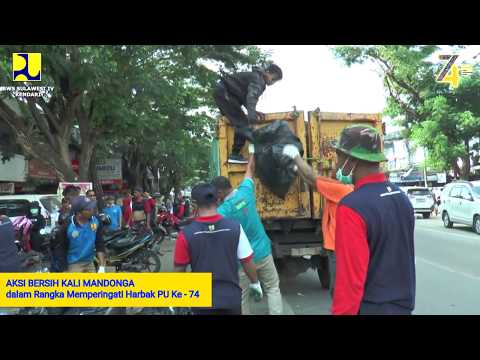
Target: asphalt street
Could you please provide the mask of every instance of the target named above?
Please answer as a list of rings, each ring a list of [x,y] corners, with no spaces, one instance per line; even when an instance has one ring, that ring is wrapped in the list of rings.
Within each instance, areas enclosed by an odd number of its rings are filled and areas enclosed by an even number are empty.
[[[417,286],[416,307],[413,314],[426,315],[457,315],[480,314],[480,236],[475,234],[472,229],[466,226],[455,224],[453,229],[445,229],[439,216],[427,220],[420,218],[416,219],[415,240]],[[317,273],[313,269],[294,278],[287,278],[281,274],[281,289],[283,297],[285,315],[330,315],[331,298],[328,291],[321,288]],[[174,240],[166,240],[163,247],[162,271],[171,271],[173,254]],[[268,313],[267,303],[265,299],[259,303],[252,303],[252,308],[256,314],[263,315]]]

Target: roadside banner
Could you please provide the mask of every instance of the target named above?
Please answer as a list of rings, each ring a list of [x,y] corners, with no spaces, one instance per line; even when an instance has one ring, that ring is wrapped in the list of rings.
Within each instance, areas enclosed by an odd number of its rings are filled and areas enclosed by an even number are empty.
[[[0,183],[0,195],[1,193],[14,194],[15,192],[14,183]]]

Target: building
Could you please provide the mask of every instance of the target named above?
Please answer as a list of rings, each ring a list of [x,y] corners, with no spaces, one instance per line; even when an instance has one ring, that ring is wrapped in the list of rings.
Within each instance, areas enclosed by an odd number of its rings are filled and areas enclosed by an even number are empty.
[[[388,161],[387,166],[390,176],[390,181],[401,186],[425,186],[425,171],[427,174],[427,182],[428,186],[440,186],[446,182],[446,174],[433,172],[424,169],[424,165],[426,157],[426,152],[423,147],[415,146],[411,142],[402,135],[402,128],[391,124],[391,119],[386,119],[386,133],[384,139],[384,151]]]

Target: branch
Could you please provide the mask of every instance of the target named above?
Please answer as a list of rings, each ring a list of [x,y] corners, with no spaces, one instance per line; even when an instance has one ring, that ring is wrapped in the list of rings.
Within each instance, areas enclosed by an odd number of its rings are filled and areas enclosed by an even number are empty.
[[[388,78],[385,78],[385,81],[390,95],[401,108],[407,113],[408,113],[417,119],[421,119],[421,116],[414,110],[400,99],[399,95],[394,94],[390,82]]]
[[[58,120],[58,116],[52,113],[49,106],[45,101],[44,99],[40,97],[39,99],[40,105],[45,113],[48,119],[58,133],[62,132],[61,131],[60,126]]]
[[[20,129],[24,128],[24,124],[22,124],[19,118],[15,112],[2,100],[0,100],[0,119],[4,120],[16,133],[16,129]]]
[[[38,109],[36,108],[35,103],[34,101],[29,99],[28,101],[27,99],[28,106],[30,110],[37,125],[53,149],[57,148],[55,140],[52,135],[48,124],[46,120],[43,115],[39,113]]]
[[[87,140],[90,134],[90,129],[88,121],[88,118],[83,105],[81,102],[76,110],[77,117],[79,122],[80,133],[82,141],[82,143]]]
[[[389,65],[387,61],[380,57],[379,56],[369,55],[371,57],[382,63],[387,69],[386,74],[388,76],[398,85],[409,92],[414,96],[415,100],[421,103],[423,102],[418,91],[416,90],[407,83],[401,79],[398,78],[394,73],[394,69]]]

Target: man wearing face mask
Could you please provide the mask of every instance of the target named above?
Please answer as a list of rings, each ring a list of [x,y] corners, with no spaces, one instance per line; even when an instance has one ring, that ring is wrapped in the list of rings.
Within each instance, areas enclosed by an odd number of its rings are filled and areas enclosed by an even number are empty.
[[[30,204],[30,208],[29,213],[27,217],[32,223],[30,237],[32,245],[32,249],[36,251],[41,251],[41,247],[43,242],[43,237],[40,233],[41,230],[45,228],[46,224],[46,220],[41,213],[41,209],[39,204],[36,200]]]
[[[337,179],[345,184],[354,184],[354,191],[341,200],[337,209],[335,238],[336,242],[337,271],[332,310],[333,315],[380,314],[411,314],[415,304],[414,211],[408,198],[397,186],[389,182],[380,170],[379,163],[387,160],[381,150],[382,141],[377,130],[367,125],[356,125],[345,128],[342,132],[339,143],[335,145],[337,153]],[[299,157],[297,147],[287,145],[284,149],[284,154],[294,159],[300,173],[312,173],[311,168]]]

